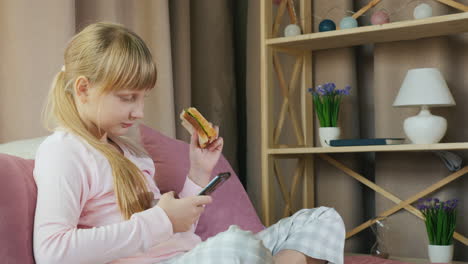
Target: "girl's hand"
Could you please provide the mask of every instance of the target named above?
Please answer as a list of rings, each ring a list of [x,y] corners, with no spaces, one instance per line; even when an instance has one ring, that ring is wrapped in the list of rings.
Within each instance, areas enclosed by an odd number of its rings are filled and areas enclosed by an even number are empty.
[[[212,198],[209,196],[194,196],[177,199],[174,196],[174,192],[169,192],[162,195],[157,205],[165,211],[169,218],[172,224],[174,233],[180,232],[184,232],[189,231],[192,225],[197,221],[204,210],[204,205],[208,204],[212,202]]]
[[[222,152],[223,146],[223,138],[219,137],[205,148],[203,149],[199,147],[198,140],[198,133],[193,133],[191,138],[190,151],[190,165],[189,178],[198,185],[202,187],[206,186],[210,182],[211,173],[213,169],[217,163]],[[219,127],[215,126],[216,131],[219,132]]]

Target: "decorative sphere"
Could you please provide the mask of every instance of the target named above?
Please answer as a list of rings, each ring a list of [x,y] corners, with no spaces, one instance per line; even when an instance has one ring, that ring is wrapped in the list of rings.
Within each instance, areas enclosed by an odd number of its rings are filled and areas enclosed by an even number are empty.
[[[346,16],[348,17],[344,17],[340,22],[340,28],[342,29],[353,28],[358,27],[358,23],[356,19],[350,16]]]
[[[381,10],[376,12],[371,16],[371,24],[375,25],[379,25],[387,23],[390,21],[389,16],[385,11]]]
[[[425,3],[422,3],[415,7],[413,14],[414,18],[417,19],[427,18],[432,16],[432,7],[429,5]]]
[[[334,22],[333,21],[329,19],[324,19],[326,20],[321,21],[319,25],[319,32],[330,31],[336,30],[336,26]]]
[[[300,35],[301,33],[301,28],[296,24],[290,24],[284,28],[284,34],[286,37]]]

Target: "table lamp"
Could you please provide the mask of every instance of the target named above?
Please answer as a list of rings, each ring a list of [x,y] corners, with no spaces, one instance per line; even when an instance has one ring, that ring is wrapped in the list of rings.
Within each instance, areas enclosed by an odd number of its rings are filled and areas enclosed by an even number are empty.
[[[428,107],[454,106],[455,102],[440,71],[436,68],[416,68],[408,71],[397,96],[393,104],[396,107],[407,107],[420,106],[421,110],[418,115],[407,118],[404,122],[404,130],[406,135],[412,143],[419,144],[431,144],[439,142],[445,134],[447,127],[447,123],[446,119],[440,116],[432,115]]]

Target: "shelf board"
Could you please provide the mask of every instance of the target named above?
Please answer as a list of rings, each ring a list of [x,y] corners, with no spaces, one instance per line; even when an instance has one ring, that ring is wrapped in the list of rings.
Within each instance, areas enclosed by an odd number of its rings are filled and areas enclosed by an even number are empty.
[[[303,154],[330,153],[338,153],[361,152],[381,152],[404,151],[422,151],[445,150],[461,150],[468,149],[468,142],[461,142],[459,143],[448,143],[426,144],[411,144],[389,145],[356,146],[342,147],[300,147],[278,148],[269,148],[267,153],[273,155]]]
[[[427,259],[423,258],[412,258],[402,257],[390,255],[389,258],[391,260],[402,261],[400,262],[419,264],[428,264],[431,262]],[[354,253],[345,252],[345,256],[371,256],[370,254]],[[455,264],[468,264],[468,262],[457,261],[453,261],[450,263]]]
[[[364,26],[355,28],[306,34],[291,37],[271,38],[266,40],[266,44],[272,47],[287,49],[302,50],[318,50],[347,47],[371,43],[386,42],[405,40],[410,40],[468,32],[468,12],[439,16],[422,19],[396,22],[380,25]]]

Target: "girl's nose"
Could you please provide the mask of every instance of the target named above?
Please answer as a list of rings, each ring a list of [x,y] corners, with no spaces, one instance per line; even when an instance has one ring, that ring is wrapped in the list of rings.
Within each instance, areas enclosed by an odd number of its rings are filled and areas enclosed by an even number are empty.
[[[131,113],[132,120],[133,119],[142,119],[144,116],[144,105],[142,102],[135,107]]]

